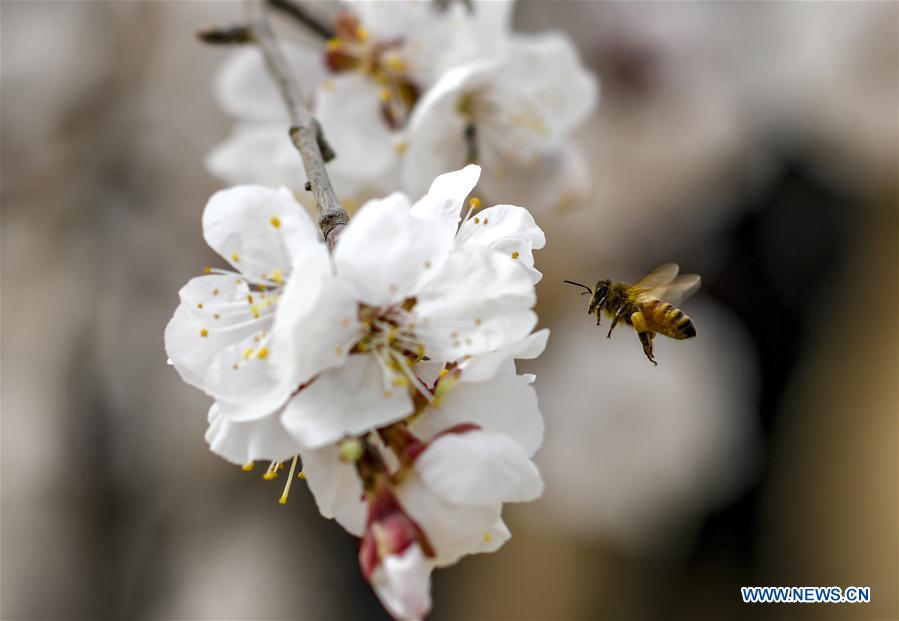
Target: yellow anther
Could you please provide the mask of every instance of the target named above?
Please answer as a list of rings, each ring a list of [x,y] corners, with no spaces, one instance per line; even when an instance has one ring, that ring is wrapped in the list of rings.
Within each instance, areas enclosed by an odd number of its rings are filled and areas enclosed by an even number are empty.
[[[203,271],[204,274],[210,274],[212,270],[211,271],[211,267],[207,266],[204,266],[202,271]]]
[[[392,55],[393,56],[386,57],[383,62],[384,66],[385,66],[392,71],[397,73],[401,73],[406,71],[407,67],[405,62],[400,56]]]
[[[260,310],[258,306],[259,305],[254,305],[250,309],[254,317],[258,319],[260,316]]]
[[[284,490],[283,489],[282,495],[278,502],[281,504],[286,504],[291,484],[293,479],[293,475],[296,467],[298,456],[294,456],[291,465],[290,471],[288,475]],[[283,469],[284,465],[280,463],[280,467]]]
[[[284,470],[286,466],[285,467],[284,463],[278,463],[278,470]]]
[[[275,216],[272,216],[270,220],[270,224],[276,229],[281,227],[281,222],[279,218]]]
[[[206,328],[202,328],[199,333],[201,337],[207,337],[208,335],[208,331]]]
[[[255,465],[253,461],[250,461],[242,466],[242,470],[246,472],[253,470],[254,466]]]
[[[395,386],[400,387],[404,387],[408,386],[409,382],[407,378],[402,376],[393,378],[392,383]]]
[[[256,354],[258,359],[264,359],[268,356],[269,352],[268,348],[264,347],[261,347]]]
[[[447,375],[449,371],[447,370],[449,369],[443,368],[445,369],[441,369],[439,373],[439,377],[443,377]]]
[[[283,275],[281,270],[276,268],[273,272],[272,275],[271,280],[278,283],[283,283]]]
[[[511,255],[512,259],[518,259],[520,255],[518,251],[513,251]]]
[[[387,88],[380,88],[379,91],[379,97],[382,102],[389,102],[392,97],[391,91]]]
[[[475,217],[474,220],[475,224],[476,224],[480,223],[480,219],[479,217]]]
[[[332,51],[339,50],[342,45],[341,39],[337,37],[333,37],[326,42],[326,46],[327,50]]]
[[[301,471],[297,474],[297,478],[300,479],[305,480],[306,478],[305,472]]]
[[[491,535],[489,533],[485,532],[483,535],[483,539],[484,543],[489,543],[492,539]]]
[[[368,32],[366,28],[360,25],[356,27],[354,35],[359,42],[365,42],[368,38]]]
[[[202,303],[198,303],[197,306],[198,309],[202,309],[203,308],[203,304]]]
[[[246,297],[247,302],[248,304],[252,304],[254,303],[254,299],[252,295],[248,294]]]
[[[252,355],[254,351],[253,347],[249,347],[244,350],[244,351],[242,355],[244,359],[249,359]]]
[[[272,480],[278,477],[277,471],[273,470],[268,470],[263,476],[264,481],[265,480]]]
[[[234,252],[233,254],[232,252],[231,259],[235,262],[239,262],[240,260],[240,255],[239,257],[238,253]]]
[[[481,200],[477,197],[471,197],[469,200],[469,206],[473,209],[479,209],[481,205]]]

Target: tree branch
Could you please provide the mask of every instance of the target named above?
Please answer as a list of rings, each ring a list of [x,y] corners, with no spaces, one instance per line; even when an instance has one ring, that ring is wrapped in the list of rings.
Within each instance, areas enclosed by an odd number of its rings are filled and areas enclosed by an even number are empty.
[[[287,63],[279,48],[268,20],[264,0],[245,0],[249,31],[263,54],[267,68],[280,93],[286,107],[291,125],[289,132],[290,138],[301,156],[306,174],[319,215],[319,225],[326,242],[332,250],[340,233],[349,220],[349,216],[340,204],[330,181],[324,164],[335,156],[325,140],[321,127],[303,101],[299,87],[292,77]]]
[[[314,15],[304,6],[298,2],[290,0],[266,0],[272,8],[278,10],[295,19],[308,29],[325,39],[331,39],[336,36],[336,32],[325,21],[320,19]]]

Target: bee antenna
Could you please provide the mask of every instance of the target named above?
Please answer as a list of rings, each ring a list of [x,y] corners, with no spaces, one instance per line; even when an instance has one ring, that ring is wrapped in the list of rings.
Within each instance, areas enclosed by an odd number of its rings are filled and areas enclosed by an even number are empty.
[[[593,292],[592,288],[589,287],[580,283],[568,280],[564,280],[563,282],[577,286],[581,287],[585,289],[592,294]]]

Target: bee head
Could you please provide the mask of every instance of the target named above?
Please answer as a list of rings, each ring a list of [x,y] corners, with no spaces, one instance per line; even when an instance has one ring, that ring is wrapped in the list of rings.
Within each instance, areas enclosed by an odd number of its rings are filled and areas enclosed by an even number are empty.
[[[588,311],[588,314],[592,314],[599,307],[605,302],[611,282],[609,279],[604,279],[596,282],[593,292],[593,294]]]

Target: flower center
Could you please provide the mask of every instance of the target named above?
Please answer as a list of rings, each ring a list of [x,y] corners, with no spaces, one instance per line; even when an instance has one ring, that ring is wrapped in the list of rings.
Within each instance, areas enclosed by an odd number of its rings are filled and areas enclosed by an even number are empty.
[[[414,298],[408,298],[401,305],[381,308],[359,303],[358,310],[358,318],[363,330],[363,334],[353,347],[350,353],[359,354],[372,354],[381,368],[384,379],[385,396],[392,396],[393,387],[405,388],[411,385],[430,400],[431,393],[414,371],[414,366],[425,357],[426,350],[416,334],[411,312],[417,302]]]
[[[402,38],[386,40],[371,40],[367,31],[355,16],[346,12],[339,15],[334,22],[337,36],[328,41],[325,57],[325,64],[334,73],[356,71],[366,76],[378,86],[382,113],[386,124],[392,129],[396,129],[404,125],[419,96],[419,88],[409,77],[408,67],[400,51],[404,43]]]

